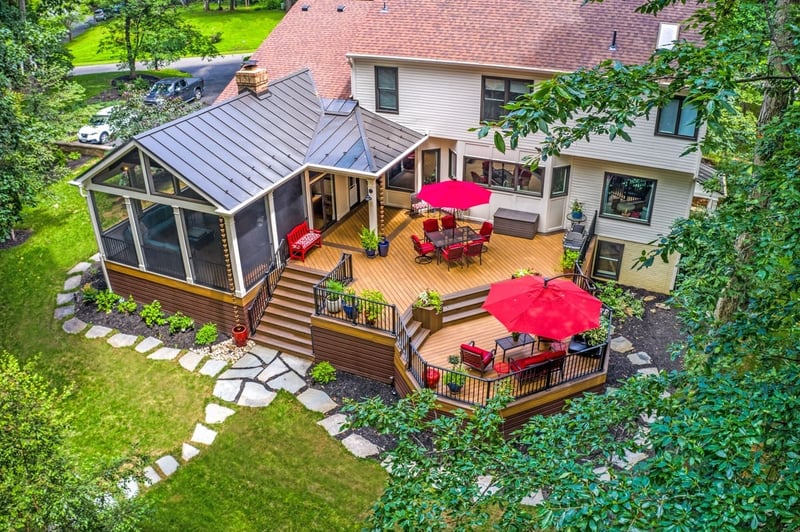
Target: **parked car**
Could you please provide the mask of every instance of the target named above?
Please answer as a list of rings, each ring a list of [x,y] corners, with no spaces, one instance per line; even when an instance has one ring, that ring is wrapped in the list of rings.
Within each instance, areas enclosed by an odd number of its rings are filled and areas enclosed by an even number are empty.
[[[88,125],[82,126],[78,132],[78,141],[86,143],[91,143],[106,144],[112,136],[112,131],[109,122],[110,115],[114,108],[113,105],[102,109],[95,114],[90,120]]]
[[[107,17],[105,11],[102,9],[96,9],[93,14],[93,17],[95,22],[102,21],[106,20]]]
[[[144,103],[153,105],[161,102],[167,99],[175,99],[179,98],[185,101],[200,100],[204,87],[204,80],[201,78],[191,78],[165,78],[158,81],[153,85],[144,99]]]

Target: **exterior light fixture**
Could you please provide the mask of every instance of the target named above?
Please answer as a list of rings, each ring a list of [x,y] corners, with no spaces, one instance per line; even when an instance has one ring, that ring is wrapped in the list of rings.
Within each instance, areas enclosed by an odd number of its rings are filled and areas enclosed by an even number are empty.
[[[365,200],[367,201],[371,201],[372,199],[372,197],[373,189],[369,188],[368,191],[367,195],[365,196]]]

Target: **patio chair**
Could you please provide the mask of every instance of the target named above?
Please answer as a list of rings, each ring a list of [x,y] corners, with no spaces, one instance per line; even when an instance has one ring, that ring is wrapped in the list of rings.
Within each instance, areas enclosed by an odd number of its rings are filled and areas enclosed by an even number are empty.
[[[439,223],[438,219],[432,218],[428,218],[423,221],[423,229],[425,236],[426,241],[429,241],[427,234],[431,232],[439,231]]]
[[[479,264],[483,265],[482,264],[482,252],[484,243],[483,239],[479,239],[468,242],[464,247],[464,255],[467,266],[469,267],[470,259],[477,257],[479,260]]]
[[[454,244],[442,249],[441,256],[443,259],[447,261],[448,271],[449,271],[451,262],[458,262],[460,266],[462,263],[465,249],[463,244],[457,243],[459,244]]]
[[[479,234],[483,240],[484,246],[488,251],[488,245],[486,245],[489,241],[491,237],[493,230],[493,223],[486,221],[484,221],[479,231]]]
[[[460,349],[461,363],[480,372],[482,377],[486,370],[491,368],[497,350],[488,350],[475,346],[475,341],[473,340],[468,343],[461,344]]]
[[[442,230],[455,230],[457,226],[456,219],[454,215],[449,214],[442,217],[441,221],[442,225]]]
[[[414,217],[421,216],[428,209],[428,205],[425,201],[418,199],[417,193],[411,193],[410,196],[410,203],[409,216]]]
[[[421,242],[418,236],[412,233],[411,238],[417,255],[415,258],[415,262],[422,264],[426,264],[432,261],[430,254],[435,252],[435,248],[433,244],[429,242]]]

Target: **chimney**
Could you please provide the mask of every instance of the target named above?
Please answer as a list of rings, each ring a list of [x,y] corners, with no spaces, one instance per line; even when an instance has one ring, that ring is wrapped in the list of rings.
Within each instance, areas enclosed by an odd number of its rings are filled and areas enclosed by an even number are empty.
[[[243,63],[241,68],[235,73],[235,77],[240,95],[243,91],[248,90],[257,96],[264,94],[268,89],[268,73],[264,68],[260,68],[255,60],[251,60]]]

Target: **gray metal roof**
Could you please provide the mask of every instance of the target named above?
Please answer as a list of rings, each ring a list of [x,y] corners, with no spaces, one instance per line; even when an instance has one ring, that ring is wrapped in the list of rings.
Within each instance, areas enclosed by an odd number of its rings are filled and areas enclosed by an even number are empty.
[[[174,170],[186,182],[224,209],[231,211],[293,174],[305,164],[325,166],[370,173],[374,173],[399,156],[425,136],[360,108],[353,100],[320,100],[310,73],[307,69],[270,83],[267,93],[260,96],[247,92],[136,136],[131,140]]]

